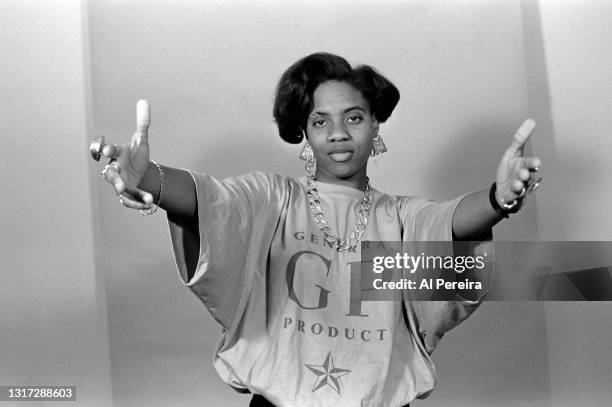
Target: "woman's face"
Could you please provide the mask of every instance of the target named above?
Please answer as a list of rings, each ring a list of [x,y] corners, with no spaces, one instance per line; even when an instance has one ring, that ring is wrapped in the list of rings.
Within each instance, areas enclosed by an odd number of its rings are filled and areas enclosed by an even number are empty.
[[[317,87],[313,95],[314,107],[308,118],[306,132],[316,160],[316,179],[323,182],[340,183],[360,189],[364,188],[367,171],[367,163],[372,147],[373,138],[377,135],[379,126],[378,122],[371,113],[369,105],[360,92],[348,83],[331,80],[324,82]]]

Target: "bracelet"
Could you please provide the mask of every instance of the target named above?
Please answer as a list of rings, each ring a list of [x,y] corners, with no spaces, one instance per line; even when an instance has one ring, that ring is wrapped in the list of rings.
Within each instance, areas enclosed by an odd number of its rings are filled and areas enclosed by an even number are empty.
[[[157,167],[160,177],[160,185],[159,194],[158,198],[157,203],[153,203],[154,208],[146,209],[141,209],[140,212],[143,216],[151,215],[157,212],[162,200],[163,194],[163,190],[165,178],[163,170],[157,162],[153,160],[150,161]]]
[[[524,200],[521,198],[515,199],[512,203],[508,204],[503,203],[504,207],[500,206],[495,197],[496,191],[496,182],[494,182],[491,187],[489,191],[489,197],[490,203],[494,210],[500,215],[506,218],[511,214],[518,212],[521,208]]]

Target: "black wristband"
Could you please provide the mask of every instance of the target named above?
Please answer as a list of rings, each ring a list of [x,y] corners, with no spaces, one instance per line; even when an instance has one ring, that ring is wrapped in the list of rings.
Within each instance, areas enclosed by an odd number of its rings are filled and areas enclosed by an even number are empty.
[[[491,187],[489,193],[489,197],[490,203],[496,213],[506,218],[508,218],[510,214],[516,213],[520,210],[522,205],[520,201],[515,204],[511,209],[506,209],[501,207],[498,203],[495,196],[496,194],[496,183],[494,182]]]

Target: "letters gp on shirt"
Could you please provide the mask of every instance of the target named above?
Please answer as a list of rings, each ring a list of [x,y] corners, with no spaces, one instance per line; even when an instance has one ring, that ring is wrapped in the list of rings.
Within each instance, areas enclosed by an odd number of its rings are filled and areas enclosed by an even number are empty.
[[[306,249],[295,252],[289,259],[286,269],[286,281],[289,298],[303,310],[320,310],[328,307],[328,300],[335,293],[323,285],[314,283],[308,288],[294,283],[298,274],[306,271],[302,268],[296,267],[298,261],[307,259],[311,261],[315,260],[321,269],[316,274],[328,276],[332,266],[332,260],[319,253]],[[282,329],[294,329],[298,332],[316,335],[326,335],[332,337],[343,336],[347,339],[359,338],[364,341],[377,340],[384,340],[387,329],[367,329],[360,332],[352,328],[344,328],[345,332],[333,326],[325,326],[321,323],[296,320],[292,317],[284,316],[282,324]],[[367,313],[362,313],[363,293],[361,282],[361,266],[359,261],[347,263],[350,268],[350,295],[346,310],[341,311],[347,317],[369,317]],[[323,244],[321,238],[314,234],[306,234],[302,232],[296,232],[293,237],[297,240],[303,240],[307,239],[316,244]],[[329,244],[325,245],[331,248]]]

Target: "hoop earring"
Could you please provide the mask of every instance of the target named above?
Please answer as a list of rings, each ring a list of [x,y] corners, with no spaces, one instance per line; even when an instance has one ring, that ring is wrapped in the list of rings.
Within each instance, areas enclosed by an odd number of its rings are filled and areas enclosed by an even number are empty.
[[[315,165],[315,159],[313,151],[308,141],[306,141],[300,154],[299,153],[299,158],[302,160],[306,161],[305,168],[306,172],[310,175],[312,174],[312,170]]]
[[[378,133],[377,136],[373,139],[372,150],[370,156],[373,157],[380,155],[386,152],[387,148],[383,141],[381,136]]]

